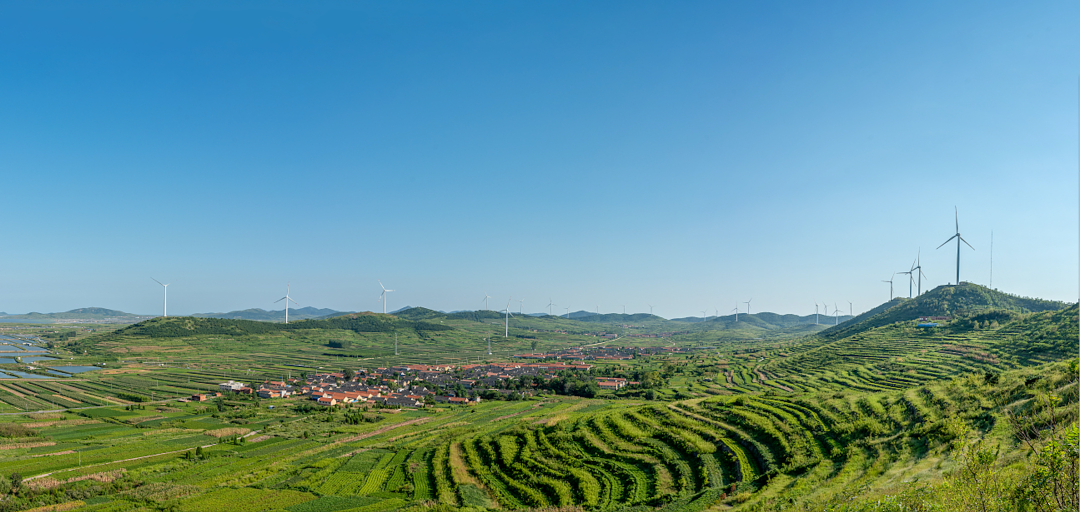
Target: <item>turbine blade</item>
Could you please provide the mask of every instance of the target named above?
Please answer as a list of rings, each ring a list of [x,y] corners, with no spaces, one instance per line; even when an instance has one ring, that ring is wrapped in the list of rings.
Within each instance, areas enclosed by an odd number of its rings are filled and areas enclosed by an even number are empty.
[[[157,279],[152,278],[150,278],[156,282],[160,285],[166,286],[167,285],[163,285],[160,281],[155,280]]]
[[[385,292],[386,290],[382,283],[381,284],[381,280],[378,280],[380,286],[383,290]]]
[[[954,235],[948,239],[936,248],[936,249],[940,249],[940,248],[948,243],[953,239],[959,236],[958,234],[956,235]]]
[[[274,301],[274,303],[281,302],[279,301],[285,300],[285,297],[281,297],[283,298],[276,300],[278,301]]]
[[[956,236],[959,237],[960,241],[967,245],[973,250],[975,249],[968,243],[968,242],[958,235]]]

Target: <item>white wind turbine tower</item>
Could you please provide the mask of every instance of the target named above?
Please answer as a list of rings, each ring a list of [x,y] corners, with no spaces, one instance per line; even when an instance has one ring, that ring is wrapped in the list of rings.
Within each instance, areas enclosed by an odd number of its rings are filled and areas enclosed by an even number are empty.
[[[737,307],[738,302],[736,302],[736,307],[732,310],[735,314],[735,322],[738,322],[738,315],[739,311],[738,306]]]
[[[566,318],[569,319],[569,307],[565,307],[566,311]]]
[[[390,289],[386,289],[382,284],[380,279],[379,282],[381,289],[382,287],[382,292],[379,300],[383,303],[384,309],[383,313],[386,314],[387,310],[387,305],[386,307],[387,299],[387,294],[397,290]]]
[[[287,285],[287,294],[283,297],[274,302],[275,303],[280,302],[284,300],[285,302],[285,323],[288,324],[288,317],[289,301],[299,306],[295,301],[291,299],[290,294],[291,289],[291,285]]]
[[[889,300],[891,301],[893,297],[893,282],[895,275],[895,273],[891,276],[890,280],[882,280],[882,282],[885,282],[890,284],[890,298]]]
[[[507,300],[508,302],[505,308],[505,319],[504,338],[508,338],[508,320],[510,316],[514,316],[509,312],[509,306],[512,301],[512,298]]]
[[[702,310],[701,312],[703,313],[703,322],[707,322],[707,311]]]
[[[743,302],[747,304],[747,315],[751,314],[750,313],[750,304],[752,301],[752,297],[749,301],[745,301]]]
[[[491,298],[485,291],[485,297],[483,300],[485,304],[485,310],[489,310],[488,303],[488,299]]]
[[[153,278],[150,278],[159,284],[163,286],[164,290],[163,317],[167,317],[167,286],[172,283],[164,284]]]
[[[519,299],[519,315],[522,315],[523,307],[523,303],[524,299],[522,298],[523,299]]]
[[[557,305],[553,303],[550,297],[549,299],[549,303],[547,307],[549,308],[549,316],[552,316],[552,306],[553,306]]]
[[[653,315],[653,310],[654,306],[653,305],[649,305],[650,309],[650,315]]]
[[[819,323],[818,318],[819,310],[819,306],[817,302],[815,300],[815,325],[817,325]]]

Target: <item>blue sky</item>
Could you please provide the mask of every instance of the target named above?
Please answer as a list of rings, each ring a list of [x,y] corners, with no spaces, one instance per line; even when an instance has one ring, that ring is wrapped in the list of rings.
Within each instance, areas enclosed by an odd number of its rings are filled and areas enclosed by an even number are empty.
[[[921,248],[927,288],[955,280],[955,247],[934,248],[953,234],[953,206],[959,207],[961,233],[977,250],[964,249],[960,278],[984,284],[990,281],[990,232],[994,232],[993,286],[1016,294],[1075,301],[1078,281],[1078,76],[1080,72],[1080,3],[918,3],[616,2],[210,2],[0,3],[0,145],[4,246],[0,256],[0,312],[17,313],[99,306],[139,313],[159,312],[162,293],[151,277],[170,283],[171,314],[272,307],[287,285],[300,305],[349,310],[380,310],[378,279],[393,289],[389,309],[411,304],[446,310],[479,308],[485,292],[495,297],[491,307],[524,297],[526,311],[541,311],[550,299],[573,310],[649,311],[668,317],[697,315],[753,298],[753,311],[811,314],[815,300],[865,310],[887,300],[889,274],[907,269]]]

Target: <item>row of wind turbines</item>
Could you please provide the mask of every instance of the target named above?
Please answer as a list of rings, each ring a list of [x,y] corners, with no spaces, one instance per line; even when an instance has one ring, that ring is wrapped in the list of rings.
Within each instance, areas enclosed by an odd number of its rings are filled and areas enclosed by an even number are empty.
[[[921,295],[921,280],[925,275],[922,270],[921,263],[921,247],[916,258],[908,271],[894,272],[889,280],[883,280],[881,281],[890,284],[890,294],[889,301],[893,299],[894,295],[893,282],[896,275],[907,275],[909,279],[909,298],[912,298],[912,289],[913,285],[917,287],[915,296]],[[939,249],[955,239],[957,248],[956,265],[956,284],[960,284],[960,274],[961,242],[966,245],[972,250],[975,250],[967,240],[963,238],[959,230],[958,217],[958,210],[954,205],[955,234],[948,239],[935,249]],[[991,255],[991,287],[992,285],[992,253]],[[993,235],[991,232],[991,241]]]
[[[291,302],[295,305],[300,306],[297,302],[290,297],[291,289],[291,284],[287,284],[287,292],[285,296],[273,302],[276,303],[283,301],[285,301],[285,323],[288,323],[288,317],[289,303]],[[163,287],[164,294],[163,299],[163,317],[167,317],[167,288],[171,283],[163,283],[151,277],[151,279]],[[383,290],[386,291],[392,291],[394,290]]]
[[[916,295],[921,295],[921,279],[926,276],[922,270],[921,263],[921,247],[916,258],[908,271],[894,272],[889,279],[881,281],[890,285],[890,302],[894,296],[894,281],[896,275],[907,275],[909,279],[909,298],[912,298],[912,287],[916,286],[917,291]],[[954,205],[955,234],[935,249],[939,249],[955,239],[957,247],[956,274],[956,283],[960,284],[960,272],[961,242],[966,245],[974,251],[974,247],[966,240],[962,236],[959,230],[958,211]],[[287,294],[273,303],[285,301],[285,323],[288,323],[289,303],[299,306],[290,296],[291,284],[287,284]],[[387,313],[387,302],[388,294],[397,290],[387,288],[378,280],[382,292],[379,298],[383,305],[383,314]],[[152,280],[163,287],[163,317],[167,317],[167,287],[172,283],[163,283],[151,277]],[[509,310],[509,306],[513,300],[511,296],[505,308],[505,320],[504,337],[508,337],[508,319],[513,315]],[[838,325],[839,310],[838,305],[834,303],[834,323]],[[485,292],[483,302],[486,310],[490,310],[488,301],[492,297]],[[819,305],[815,300],[815,324],[819,323]],[[735,321],[738,322],[739,306],[737,301],[735,307],[730,311],[735,313]],[[746,315],[750,315],[751,300],[741,302],[747,307]],[[552,316],[552,307],[557,306],[549,297],[548,311]],[[519,315],[523,314],[523,303],[525,299],[521,298],[519,302]],[[565,305],[566,319],[570,319],[570,307]],[[707,311],[702,309],[703,321],[708,321]],[[852,304],[849,300],[849,315],[853,315]],[[719,310],[714,308],[714,317],[718,317]],[[599,316],[599,307],[597,303],[595,313]],[[829,315],[827,304],[825,304],[825,314]],[[991,256],[991,285],[992,283],[992,254]],[[649,305],[651,316],[654,306]],[[622,305],[624,315],[626,305]]]

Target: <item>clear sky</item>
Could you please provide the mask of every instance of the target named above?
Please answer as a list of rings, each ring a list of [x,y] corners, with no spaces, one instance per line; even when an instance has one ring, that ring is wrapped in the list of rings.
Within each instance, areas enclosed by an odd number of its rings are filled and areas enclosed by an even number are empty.
[[[0,312],[19,313],[97,306],[145,314],[160,312],[162,290],[150,277],[169,283],[171,314],[272,307],[291,282],[293,297],[303,306],[380,311],[378,278],[391,289],[390,310],[409,305],[448,310],[481,308],[485,292],[499,310],[511,296],[536,313],[553,300],[559,309],[646,312],[672,317],[729,312],[737,301],[753,300],[752,311],[812,314],[815,300],[862,312],[888,299],[889,274],[908,269],[921,249],[925,289],[955,280],[955,245],[934,249],[954,233],[953,207],[958,206],[961,232],[976,250],[963,249],[961,280],[990,283],[990,230],[994,230],[993,287],[1021,295],[1076,301],[1078,284],[1078,77],[1080,73],[1080,2],[912,2],[617,2],[0,2],[0,206],[4,214],[0,266]],[[896,294],[908,294],[903,276],[897,276]]]

